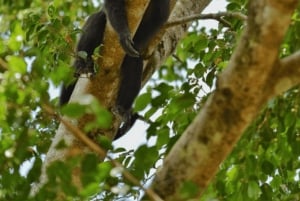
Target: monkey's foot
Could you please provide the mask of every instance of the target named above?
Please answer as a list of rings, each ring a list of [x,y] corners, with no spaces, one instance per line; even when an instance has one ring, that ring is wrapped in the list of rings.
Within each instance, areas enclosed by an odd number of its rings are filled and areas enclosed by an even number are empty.
[[[127,111],[126,112],[123,108],[116,106],[112,111],[113,113],[119,117],[121,116],[122,118],[121,122],[122,122],[118,130],[114,139],[117,139],[121,137],[129,131],[136,121],[136,120],[140,118],[140,115],[137,113],[133,113],[131,109]]]
[[[121,35],[120,38],[120,43],[122,47],[126,53],[127,54],[132,57],[139,57],[140,55],[140,53],[134,48],[134,44],[130,36],[125,35]]]

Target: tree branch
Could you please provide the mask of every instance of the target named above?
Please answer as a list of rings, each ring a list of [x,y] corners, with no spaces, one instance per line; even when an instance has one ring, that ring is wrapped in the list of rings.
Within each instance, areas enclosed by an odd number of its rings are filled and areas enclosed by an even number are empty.
[[[273,94],[273,91],[266,91],[266,87],[272,74],[274,65],[278,59],[278,51],[284,35],[290,22],[291,15],[297,4],[297,0],[287,0],[283,2],[275,0],[254,0],[249,2],[249,14],[247,26],[235,51],[231,58],[228,66],[220,76],[218,80],[215,92],[212,94],[201,111],[174,146],[165,159],[163,167],[158,172],[152,186],[159,194],[163,199],[175,201],[186,200],[181,197],[180,190],[184,182],[192,182],[200,188],[196,199],[200,199],[199,198],[217,171],[219,166],[231,151],[242,134],[247,127],[256,116],[260,109]]]
[[[278,62],[276,62],[273,68],[273,70],[269,78],[269,83],[266,87],[268,91],[272,91],[273,92],[269,95],[272,96],[270,97],[278,95],[284,92],[294,86],[300,84],[300,51],[297,51],[297,52],[287,57],[282,59]]]
[[[124,56],[124,52],[120,46],[117,35],[112,28],[109,23],[107,23],[104,35],[102,52],[102,56],[99,62],[101,70],[93,79],[79,78],[70,99],[70,102],[76,102],[85,94],[92,94],[98,99],[105,108],[110,108],[114,104],[119,81],[119,71],[122,60]],[[43,164],[42,171],[39,184],[33,186],[30,193],[33,195],[38,191],[40,187],[46,183],[48,179],[46,172],[47,167],[53,162],[59,160],[63,161],[67,159],[71,153],[81,155],[90,153],[91,151],[89,147],[82,143],[80,139],[76,138],[68,128],[62,122],[58,128],[55,136],[50,147]],[[126,1],[128,4],[128,12],[129,26],[134,34],[138,26],[145,10],[148,4],[148,0],[133,0],[131,1]],[[75,127],[81,129],[89,122],[93,120],[93,116],[87,115],[85,117],[78,120],[72,120],[70,123]],[[74,179],[75,185],[80,189],[81,185],[80,176],[80,171],[74,171],[72,177]],[[58,149],[57,146],[61,141],[65,142],[67,148],[63,149]],[[120,124],[120,121],[116,120],[114,123],[112,130],[116,131]],[[111,139],[113,139],[115,133],[108,132],[102,133]]]
[[[231,27],[230,26],[230,23],[223,19],[225,17],[235,18],[239,19],[243,21],[247,20],[247,16],[242,14],[243,13],[235,12],[220,12],[218,13],[202,14],[198,14],[182,18],[172,21],[168,22],[165,26],[165,28],[170,28],[168,27],[176,26],[182,24],[184,24],[198,20],[212,19],[215,20],[219,21],[227,26]]]
[[[8,69],[8,64],[7,63],[4,59],[0,58],[0,67],[1,71],[4,71]]]

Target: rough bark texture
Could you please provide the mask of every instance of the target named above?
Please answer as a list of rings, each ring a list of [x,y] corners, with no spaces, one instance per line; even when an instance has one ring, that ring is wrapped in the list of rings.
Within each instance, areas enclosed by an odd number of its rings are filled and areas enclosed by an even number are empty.
[[[295,69],[299,64],[299,53],[296,54],[280,61],[278,55],[278,51],[284,35],[289,25],[292,12],[296,8],[297,0],[287,0],[283,1],[275,0],[254,0],[249,2],[249,15],[246,28],[243,33],[236,49],[226,69],[219,77],[215,91],[206,103],[204,107],[166,157],[163,166],[158,172],[152,186],[154,189],[163,199],[173,201],[186,200],[188,199],[180,197],[180,188],[183,183],[187,181],[192,182],[199,186],[199,193],[196,197],[188,200],[199,200],[201,195],[218,169],[221,163],[231,151],[238,140],[246,128],[256,116],[260,109],[266,102],[270,98],[282,92],[292,86],[299,83],[299,68]],[[292,71],[298,75],[292,75]],[[287,66],[287,64],[296,66]]]

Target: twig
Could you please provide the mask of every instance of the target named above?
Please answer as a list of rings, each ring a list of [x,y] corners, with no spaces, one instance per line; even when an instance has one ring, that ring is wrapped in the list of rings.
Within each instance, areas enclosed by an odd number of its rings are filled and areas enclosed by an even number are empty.
[[[172,54],[172,57],[182,64],[185,62],[181,60],[176,54]]]
[[[230,17],[239,19],[243,21],[247,20],[247,16],[241,13],[237,12],[219,12],[219,13],[201,14],[194,15],[187,17],[181,18],[177,20],[169,22],[165,25],[165,28],[167,28],[183,24],[193,21],[198,20],[214,19],[219,21],[227,26],[230,26],[230,23],[223,19],[223,17]]]
[[[6,61],[2,58],[0,58],[0,69],[4,71],[8,69],[8,65]]]

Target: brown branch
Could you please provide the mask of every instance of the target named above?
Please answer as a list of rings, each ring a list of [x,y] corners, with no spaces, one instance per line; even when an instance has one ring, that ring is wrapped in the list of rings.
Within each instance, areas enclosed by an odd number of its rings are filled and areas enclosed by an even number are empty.
[[[245,21],[247,20],[247,16],[241,13],[237,12],[220,12],[218,13],[202,14],[198,14],[187,17],[182,18],[172,21],[168,22],[165,26],[165,28],[167,28],[178,25],[187,23],[198,20],[206,20],[211,19],[216,20],[222,23],[226,26],[231,26],[230,23],[223,19],[225,17],[236,18],[240,20]]]
[[[273,70],[269,78],[269,83],[266,87],[266,90],[269,90],[273,92],[269,95],[271,96],[275,96],[280,94],[284,92],[292,87],[297,85],[300,84],[300,51],[297,51],[297,52],[287,57],[286,57],[275,63]]]
[[[300,51],[298,51],[293,54],[289,56],[282,59],[281,63],[281,67],[283,68],[287,68],[298,69],[298,70],[294,72],[298,74],[297,76],[300,78],[299,74],[300,72]],[[292,76],[293,76],[292,72],[290,72],[289,75]]]
[[[6,61],[2,58],[0,56],[0,64],[1,70],[3,70],[4,71],[8,69],[8,65]]]
[[[247,26],[242,35],[240,41],[231,58],[227,68],[222,73],[219,77],[215,91],[210,97],[201,111],[189,126],[168,154],[164,161],[164,166],[158,171],[153,183],[154,190],[164,199],[173,201],[186,200],[181,197],[180,189],[184,182],[192,182],[199,187],[198,195],[192,199],[199,199],[206,188],[217,171],[219,166],[222,162],[232,150],[246,128],[256,116],[262,107],[273,92],[267,91],[265,86],[269,84],[269,78],[273,69],[274,65],[278,59],[278,51],[286,31],[290,22],[291,16],[297,5],[297,0],[287,0],[283,2],[275,0],[253,0],[249,2],[249,16],[247,22]]]
[[[282,59],[281,62],[281,66],[282,70],[281,74],[283,75],[284,73],[286,76],[293,77],[297,77],[297,81],[298,80],[300,79],[300,51],[298,51],[293,54],[289,56]]]
[[[42,107],[45,112],[53,116],[59,120],[62,124],[64,124],[67,129],[76,137],[94,152],[98,154],[100,157],[105,158],[106,156],[106,151],[104,150],[100,147],[94,142],[87,137],[79,128],[75,126],[71,123],[65,118],[64,118],[59,115],[57,115],[51,107],[47,105],[43,105]]]

